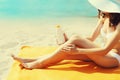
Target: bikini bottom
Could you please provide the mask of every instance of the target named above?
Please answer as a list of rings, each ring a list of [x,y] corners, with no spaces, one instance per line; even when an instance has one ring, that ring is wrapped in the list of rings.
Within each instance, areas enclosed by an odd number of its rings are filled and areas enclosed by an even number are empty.
[[[115,51],[111,51],[106,55],[109,55],[117,59],[120,65],[120,55],[114,52]]]

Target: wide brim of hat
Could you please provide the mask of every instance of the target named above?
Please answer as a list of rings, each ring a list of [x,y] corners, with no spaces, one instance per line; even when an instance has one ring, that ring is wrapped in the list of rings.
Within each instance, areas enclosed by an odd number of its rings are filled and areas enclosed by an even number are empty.
[[[112,13],[120,13],[120,3],[116,2],[118,3],[116,3],[111,0],[88,0],[92,5],[98,9],[100,9],[102,11]]]

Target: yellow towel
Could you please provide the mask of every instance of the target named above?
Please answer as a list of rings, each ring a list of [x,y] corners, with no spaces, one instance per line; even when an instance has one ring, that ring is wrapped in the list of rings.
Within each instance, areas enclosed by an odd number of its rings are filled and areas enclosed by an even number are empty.
[[[54,66],[52,66],[46,69],[32,69],[34,70],[21,69],[19,65],[19,62],[15,61],[11,69],[7,78],[7,80],[120,80],[120,67],[112,69],[104,69],[100,67],[99,67],[93,63],[91,62],[84,62],[76,60],[66,60]],[[52,52],[57,48],[55,47],[23,47],[20,52],[19,56],[29,58],[36,57],[41,55],[48,54]]]

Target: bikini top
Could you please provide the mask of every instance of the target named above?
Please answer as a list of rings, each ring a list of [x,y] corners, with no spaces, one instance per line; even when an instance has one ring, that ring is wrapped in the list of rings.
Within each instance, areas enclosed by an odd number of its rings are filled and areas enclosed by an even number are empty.
[[[106,39],[111,39],[109,38],[113,35],[112,31],[111,33],[105,33],[105,32],[102,27],[100,32],[102,37]]]

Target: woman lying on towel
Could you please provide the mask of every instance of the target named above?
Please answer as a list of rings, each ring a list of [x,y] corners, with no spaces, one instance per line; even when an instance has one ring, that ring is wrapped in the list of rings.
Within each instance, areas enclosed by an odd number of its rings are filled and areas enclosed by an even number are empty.
[[[31,69],[42,68],[48,67],[56,64],[60,62],[60,61],[67,60],[78,60],[87,61],[91,61],[98,65],[102,67],[109,68],[111,68],[119,66],[120,62],[120,4],[119,2],[113,3],[116,1],[112,2],[114,0],[89,0],[90,3],[98,9],[99,20],[97,24],[95,29],[90,37],[84,38],[80,36],[73,36],[69,39],[57,49],[52,53],[48,55],[43,56],[35,59],[26,59],[18,57],[14,55],[12,55],[13,59],[19,61],[23,67]],[[104,42],[100,43],[103,44],[103,43],[105,44],[101,47],[95,44],[94,41],[100,33],[104,38]],[[117,1],[119,0],[115,0]],[[103,6],[104,5],[106,6]]]

